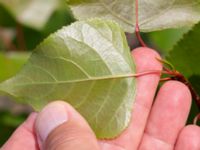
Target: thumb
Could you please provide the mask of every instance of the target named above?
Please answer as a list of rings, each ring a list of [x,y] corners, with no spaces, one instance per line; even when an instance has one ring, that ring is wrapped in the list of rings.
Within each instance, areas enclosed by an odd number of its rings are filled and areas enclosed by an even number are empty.
[[[60,101],[56,101],[49,104],[38,114],[35,124],[36,132],[39,145],[41,150],[95,150],[99,150],[99,146],[98,146],[96,138],[94,134],[87,123],[80,114],[73,109],[70,105],[64,102]]]

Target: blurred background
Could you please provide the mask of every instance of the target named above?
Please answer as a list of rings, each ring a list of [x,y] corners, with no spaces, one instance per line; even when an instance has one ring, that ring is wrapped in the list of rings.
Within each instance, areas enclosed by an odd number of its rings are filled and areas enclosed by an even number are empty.
[[[75,21],[75,20],[70,10],[64,0],[28,0],[30,1],[22,0],[0,0],[0,82],[1,82],[16,74],[19,70],[26,62],[31,52],[45,37],[59,29],[63,26],[69,25],[71,23]],[[24,105],[15,103],[11,98],[4,96],[0,96],[0,147],[8,138],[16,128],[18,126],[23,122],[31,111],[34,111],[28,106]],[[175,43],[181,38],[183,34],[187,32],[191,28],[187,27],[188,28],[170,29],[142,34],[143,38],[149,47],[156,49],[163,56],[167,56],[170,51]],[[131,50],[135,47],[140,46],[134,34],[126,34]],[[194,105],[188,121],[190,123],[197,109]]]

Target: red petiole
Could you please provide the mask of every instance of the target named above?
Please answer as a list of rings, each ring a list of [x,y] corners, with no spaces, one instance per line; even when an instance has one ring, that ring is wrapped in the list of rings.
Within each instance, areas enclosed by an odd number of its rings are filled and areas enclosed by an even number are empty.
[[[139,17],[138,12],[138,0],[135,0],[135,33],[138,40],[143,47],[147,47],[140,34],[139,24],[139,20],[138,15]]]
[[[176,70],[171,70],[165,67],[163,67],[164,69],[163,71],[157,70],[153,70],[145,71],[140,73],[134,74],[134,77],[139,77],[145,75],[157,73],[155,74],[162,74],[160,73],[165,74],[170,76],[165,78],[160,79],[160,81],[165,81],[174,80],[179,81],[185,84],[189,89],[191,93],[193,101],[194,99],[198,107],[199,111],[200,111],[200,97],[194,89],[191,84],[181,73]],[[194,124],[197,124],[198,120],[200,120],[200,113],[194,118]]]

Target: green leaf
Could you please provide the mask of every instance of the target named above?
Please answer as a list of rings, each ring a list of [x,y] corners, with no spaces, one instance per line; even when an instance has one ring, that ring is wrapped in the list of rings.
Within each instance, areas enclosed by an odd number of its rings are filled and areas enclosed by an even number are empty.
[[[200,75],[200,66],[199,68],[200,62],[200,46],[199,42],[200,32],[200,23],[199,23],[190,31],[186,34],[183,37],[174,47],[170,52],[168,57],[167,58],[175,67],[187,77],[189,77],[192,75]]]
[[[123,131],[128,125],[131,115],[132,104],[133,104],[135,93],[135,77],[129,77],[135,73],[135,68],[125,36],[123,32],[119,26],[113,22],[96,19],[93,20],[77,22],[69,26],[64,28],[53,34],[37,47],[27,63],[20,73],[0,85],[0,90],[6,92],[15,97],[21,100],[21,102],[28,103],[33,106],[36,110],[39,110],[50,101],[61,99],[66,101],[76,108],[86,119],[96,134],[98,138],[113,138]]]
[[[184,34],[188,32],[191,28],[192,27],[183,27],[185,28],[169,29],[158,31],[152,32],[149,34],[148,35],[151,43],[153,43],[159,52],[161,52],[162,55],[167,56],[171,50],[172,50],[174,45],[182,38]]]
[[[196,24],[193,29],[183,36],[183,37],[174,47],[172,51],[170,51],[169,55],[167,58],[175,67],[178,71],[180,71],[184,76],[188,78],[194,88],[197,92],[199,95],[200,93],[200,66],[200,46],[199,42],[200,32],[200,23]],[[192,112],[190,118],[190,123],[191,121],[197,113],[199,113],[197,108],[193,103]]]
[[[42,32],[46,34],[44,35],[48,35],[53,32],[54,32],[59,29],[63,26],[69,25],[70,24],[76,20],[74,19],[70,9],[67,5],[66,2],[63,5],[61,2],[59,9],[55,10],[55,11],[51,16],[43,29],[43,31]]]
[[[0,82],[9,78],[16,74],[20,69],[21,68],[24,63],[25,65],[25,63],[28,58],[29,54],[27,53],[9,53],[3,54],[5,53],[0,53]]]
[[[151,31],[164,29],[169,28],[179,27],[196,23],[200,20],[200,0],[153,0],[155,1],[149,0],[139,0],[139,17],[140,27],[141,31]],[[77,0],[68,0],[68,4],[69,4],[76,18],[82,20],[88,18],[97,17],[111,19],[116,21],[122,26],[125,31],[129,32],[133,32],[134,30],[135,21],[134,0]]]
[[[8,27],[15,26],[16,25],[14,17],[1,5],[0,6],[0,24],[1,28],[2,26],[6,27],[4,26]]]
[[[28,26],[39,30],[42,29],[47,22],[51,15],[58,6],[59,2],[58,0],[0,0],[0,4],[1,4],[15,17],[17,21],[23,24]]]

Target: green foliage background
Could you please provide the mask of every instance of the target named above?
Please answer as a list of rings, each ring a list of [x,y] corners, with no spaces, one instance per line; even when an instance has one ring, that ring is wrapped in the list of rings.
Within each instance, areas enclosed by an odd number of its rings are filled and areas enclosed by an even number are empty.
[[[3,81],[16,74],[26,61],[29,56],[30,52],[46,37],[53,32],[59,29],[63,26],[67,25],[75,21],[75,20],[70,10],[64,0],[60,0],[53,5],[57,5],[53,7],[51,3],[55,1],[46,1],[46,5],[52,6],[51,12],[49,12],[49,16],[43,19],[45,20],[43,24],[38,26],[32,26],[31,24],[23,23],[23,21],[18,19],[4,2],[4,0],[0,0],[0,81]],[[174,66],[185,75],[191,82],[196,90],[200,95],[200,70],[198,65],[200,58],[200,47],[199,43],[200,31],[200,24],[198,24],[193,28],[192,26],[179,28],[175,29],[166,29],[158,31],[150,32],[142,34],[143,38],[149,46],[155,49],[164,57],[171,61]],[[13,112],[11,107],[5,107],[7,108],[0,107],[0,147],[12,133],[18,125],[24,121],[27,116],[29,112],[25,111],[20,111],[20,113]],[[137,43],[137,41],[133,34],[129,34],[129,36],[127,36],[131,49],[139,45],[131,43]],[[193,117],[198,111],[195,105],[193,104],[191,113],[187,123],[191,123]],[[0,101],[2,99],[0,96]],[[12,6],[12,2],[10,5]],[[39,9],[43,9],[42,7]]]

